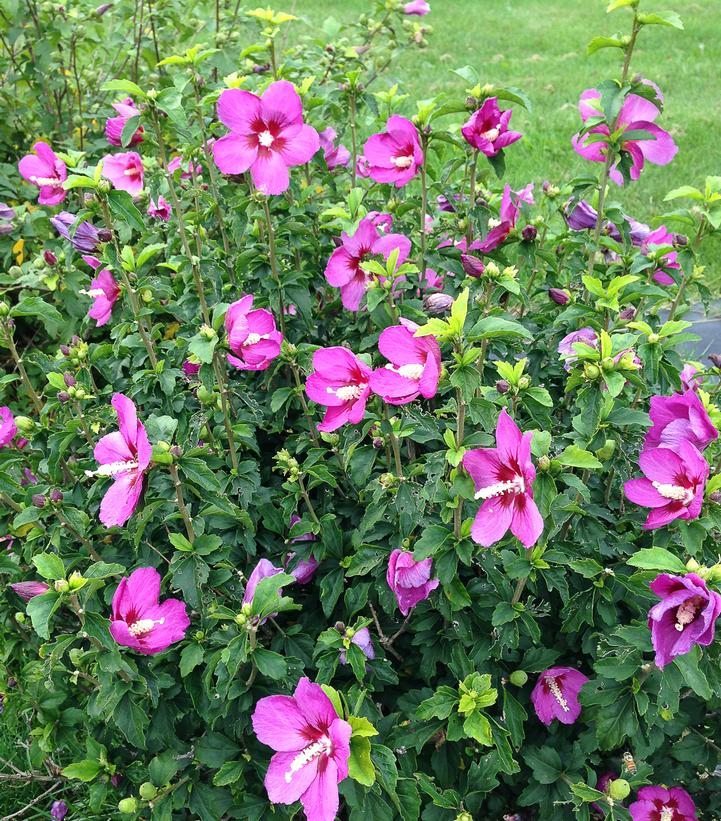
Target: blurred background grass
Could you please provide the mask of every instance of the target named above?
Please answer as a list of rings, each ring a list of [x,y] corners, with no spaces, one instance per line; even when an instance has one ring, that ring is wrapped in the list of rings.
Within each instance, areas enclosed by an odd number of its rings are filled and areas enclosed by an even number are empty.
[[[524,133],[524,138],[507,152],[507,180],[517,187],[529,181],[560,180],[596,170],[573,152],[569,140],[580,124],[576,103],[582,90],[619,73],[621,51],[609,48],[586,57],[586,44],[595,36],[629,32],[631,15],[626,8],[606,15],[607,0],[431,0],[432,13],[418,20],[433,26],[428,48],[408,50],[379,84],[398,80],[410,97],[408,111],[416,110],[412,101],[445,92],[462,98],[466,83],[451,70],[466,65],[474,66],[483,82],[520,87],[528,94],[533,107],[530,113],[515,105],[512,126]],[[683,31],[661,26],[646,27],[640,36],[630,70],[656,81],[666,96],[666,108],[659,121],[671,132],[680,149],[672,164],[663,168],[647,165],[640,182],[614,194],[635,217],[644,220],[673,207],[662,202],[667,191],[686,183],[702,188],[705,175],[721,174],[721,0],[642,1],[643,11],[678,11],[686,27]],[[365,0],[298,0],[283,7],[300,17],[293,25],[306,33],[320,26],[328,16],[345,22],[369,10]],[[721,274],[719,243],[711,241],[709,278],[718,282]]]

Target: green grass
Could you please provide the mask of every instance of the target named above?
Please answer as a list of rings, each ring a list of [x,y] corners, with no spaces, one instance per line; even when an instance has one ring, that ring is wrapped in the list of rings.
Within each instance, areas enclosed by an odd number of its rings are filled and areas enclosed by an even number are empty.
[[[576,105],[581,91],[619,73],[621,51],[611,48],[586,57],[586,45],[594,35],[629,32],[631,14],[625,9],[606,15],[607,0],[431,0],[432,13],[422,19],[433,27],[429,48],[404,53],[385,82],[397,79],[414,100],[444,92],[457,97],[463,95],[465,83],[451,70],[469,64],[477,70],[483,82],[524,88],[534,106],[529,113],[516,105],[512,125],[524,133],[524,138],[507,152],[507,178],[512,184],[569,178],[578,173],[594,173],[597,169],[574,154],[569,140],[580,124]],[[647,166],[640,181],[619,194],[628,211],[643,220],[664,211],[664,194],[683,183],[701,186],[706,175],[719,173],[719,123],[721,119],[721,19],[718,0],[698,0],[682,3],[676,0],[642,0],[642,10],[675,10],[682,15],[685,31],[659,26],[647,27],[641,34],[630,70],[657,81],[666,96],[666,109],[659,120],[674,136],[680,151],[669,167]],[[329,15],[345,22],[366,11],[369,5],[362,0],[296,0],[295,13],[301,17],[298,30],[318,26]]]

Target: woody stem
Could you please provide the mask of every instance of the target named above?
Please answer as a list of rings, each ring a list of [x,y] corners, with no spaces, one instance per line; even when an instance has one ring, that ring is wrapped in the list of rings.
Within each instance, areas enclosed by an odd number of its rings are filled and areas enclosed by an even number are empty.
[[[272,275],[278,289],[279,299],[279,324],[284,338],[286,337],[285,322],[285,308],[283,290],[280,278],[277,260],[275,238],[267,197],[262,197],[262,202],[265,216],[268,238],[269,257]]]
[[[389,428],[389,438],[393,452],[396,474],[399,479],[403,479],[403,470],[400,449],[398,440],[395,434],[391,423],[387,406],[384,404],[384,415]]]
[[[320,521],[316,513],[311,501],[304,483],[302,475],[298,475],[298,483],[302,498],[303,498],[309,513],[312,519],[315,523],[320,524]]]
[[[195,534],[190,514],[186,506],[182,490],[182,485],[179,476],[177,468],[175,464],[170,464],[168,467],[172,480],[173,480],[178,508],[184,523],[188,539],[192,545],[195,540]]]
[[[6,324],[4,328],[5,332],[5,337],[13,360],[26,390],[38,414],[42,411],[42,402],[32,385],[16,348],[14,341],[12,328]]]
[[[513,605],[517,604],[520,600],[522,594],[529,577],[525,576],[517,581],[511,601],[512,606]]]
[[[121,262],[121,255],[106,198],[101,196],[100,203],[106,226],[111,233],[118,263],[117,267],[130,302],[132,311],[142,340],[153,368],[157,369],[158,361],[154,349],[143,319],[140,314],[140,306],[137,295]]]
[[[466,232],[466,252],[470,252],[470,247],[473,235],[472,216],[472,210],[475,205],[476,179],[478,156],[478,151],[474,150],[472,164],[471,164],[469,197],[466,217],[467,221]]]

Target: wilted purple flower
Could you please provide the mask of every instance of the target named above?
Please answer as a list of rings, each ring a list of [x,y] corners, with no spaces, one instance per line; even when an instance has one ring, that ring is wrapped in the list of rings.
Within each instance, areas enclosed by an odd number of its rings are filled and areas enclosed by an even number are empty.
[[[23,475],[20,481],[21,486],[26,487],[32,484],[34,485],[38,483],[38,479],[32,472],[29,468],[25,467],[23,470]]]
[[[453,204],[446,196],[441,194],[437,196],[437,202],[439,209],[444,212],[451,213],[455,213],[456,209]],[[459,202],[461,198],[460,194],[455,194],[451,196],[455,202]]]
[[[395,549],[390,555],[387,573],[387,582],[395,596],[402,616],[407,616],[418,603],[428,598],[431,592],[437,588],[439,584],[438,579],[431,579],[432,567],[432,559],[428,558],[418,562],[414,560],[411,552]]]
[[[371,660],[375,658],[375,652],[369,630],[366,626],[356,631],[352,631],[349,627],[344,634],[344,639],[348,639],[352,643],[358,646],[365,655],[367,659]],[[346,649],[340,649],[340,663],[344,665],[347,663]]]
[[[558,352],[564,361],[564,368],[570,372],[572,364],[577,361],[578,355],[574,347],[575,343],[582,343],[593,348],[597,348],[599,343],[598,336],[594,329],[590,327],[584,327],[565,336],[560,342],[558,346]]]
[[[635,318],[636,314],[636,307],[630,306],[619,313],[619,318],[623,321],[631,321]]]
[[[559,305],[563,305],[567,304],[570,300],[570,295],[568,291],[564,289],[550,288],[548,292],[550,299]]]
[[[460,258],[463,269],[466,274],[474,278],[478,278],[481,277],[485,270],[484,263],[477,257],[462,253]]]
[[[0,202],[0,235],[4,235],[12,232],[14,227],[12,223],[16,216],[16,211],[5,203]]]
[[[703,378],[696,375],[699,374],[699,369],[694,365],[690,363],[686,363],[680,374],[682,386],[686,391],[690,390],[695,391],[703,385]]]
[[[13,591],[25,601],[29,601],[33,597],[44,594],[50,588],[46,583],[37,581],[28,581],[26,582],[20,582],[11,584],[10,586]]]
[[[89,221],[83,221],[73,230],[78,218],[70,212],[63,211],[50,219],[58,234],[71,243],[77,250],[88,253],[96,251],[100,242],[104,241],[103,236]]]
[[[437,315],[449,310],[454,301],[452,296],[444,293],[427,294],[423,298],[423,307],[427,314],[432,315]]]
[[[150,198],[147,213],[150,217],[161,220],[166,222],[169,221],[172,213],[172,208],[170,204],[162,195],[159,194],[157,202]]]
[[[57,264],[57,258],[55,254],[51,251],[46,248],[43,252],[43,257],[47,265],[53,266]]]
[[[51,809],[51,818],[55,821],[63,821],[68,812],[68,807],[66,803],[62,800],[57,800],[53,802]]]
[[[184,375],[189,379],[197,375],[201,368],[201,364],[194,362],[189,359],[185,359],[183,363],[182,368]]]

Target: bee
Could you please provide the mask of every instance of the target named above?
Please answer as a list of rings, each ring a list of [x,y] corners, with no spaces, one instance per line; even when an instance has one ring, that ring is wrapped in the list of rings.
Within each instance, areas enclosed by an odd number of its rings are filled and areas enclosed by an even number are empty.
[[[630,752],[625,752],[623,755],[623,763],[625,768],[630,775],[635,775],[637,771],[637,767],[634,758]]]

